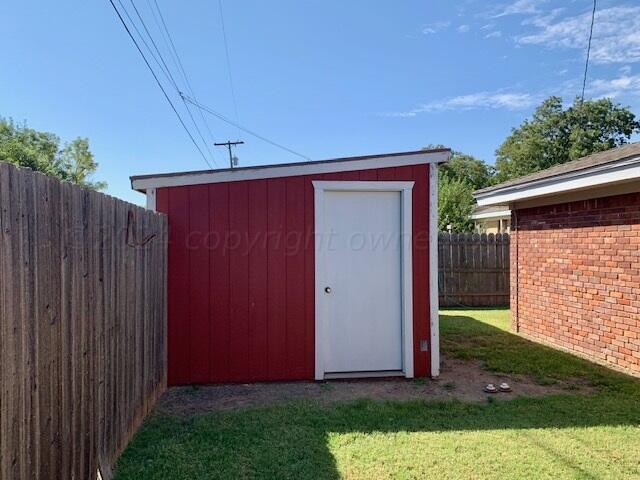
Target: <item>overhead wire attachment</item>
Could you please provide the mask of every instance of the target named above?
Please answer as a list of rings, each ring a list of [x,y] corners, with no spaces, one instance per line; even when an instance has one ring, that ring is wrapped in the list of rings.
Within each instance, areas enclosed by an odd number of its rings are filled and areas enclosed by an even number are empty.
[[[229,124],[236,127],[246,133],[274,146],[311,162],[311,158],[290,148],[280,144],[261,135],[233,121],[227,117],[196,100],[184,95],[185,101]]]

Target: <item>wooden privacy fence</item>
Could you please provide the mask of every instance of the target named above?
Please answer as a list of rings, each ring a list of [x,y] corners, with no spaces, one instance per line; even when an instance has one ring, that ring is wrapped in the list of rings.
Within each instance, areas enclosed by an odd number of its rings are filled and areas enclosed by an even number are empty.
[[[116,458],[166,385],[166,220],[163,216],[113,198],[0,162],[0,476],[1,480],[30,479],[95,479],[98,467],[104,477],[109,477]]]
[[[440,305],[448,307],[465,306],[477,307],[486,306],[509,306],[509,234],[500,234],[440,233],[438,245],[439,257],[439,293]]]

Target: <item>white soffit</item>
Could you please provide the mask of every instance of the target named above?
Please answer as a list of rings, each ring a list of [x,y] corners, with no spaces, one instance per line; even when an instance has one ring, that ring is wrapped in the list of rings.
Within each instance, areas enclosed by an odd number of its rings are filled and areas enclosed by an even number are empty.
[[[445,150],[437,151],[411,152],[404,154],[395,154],[348,158],[326,161],[238,168],[221,170],[138,176],[131,177],[132,189],[145,192],[147,189],[228,182],[261,179],[361,170],[396,167],[447,162],[450,157],[450,151]]]
[[[471,215],[471,219],[478,219],[501,218],[510,218],[511,214],[511,210],[507,209],[503,210],[491,212],[473,214]]]

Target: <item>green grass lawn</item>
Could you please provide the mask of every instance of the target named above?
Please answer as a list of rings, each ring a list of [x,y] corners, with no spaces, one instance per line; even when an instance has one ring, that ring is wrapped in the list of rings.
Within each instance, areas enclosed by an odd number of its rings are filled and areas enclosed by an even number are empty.
[[[510,314],[508,310],[474,309],[476,310],[446,310],[441,313],[441,349],[443,354],[466,360],[481,360],[488,370],[502,373],[531,375],[540,385],[561,382],[568,386],[586,383],[615,391],[629,387],[638,391],[638,382],[630,381],[628,377],[577,357],[514,335],[510,329]]]
[[[569,388],[573,385],[591,385],[589,394],[569,391],[562,395],[473,404],[458,402],[390,402],[360,401],[324,406],[311,402],[296,402],[185,418],[151,415],[118,461],[116,479],[189,479],[284,478],[297,479],[348,478],[373,480],[388,478],[640,478],[640,382],[574,357],[519,338],[508,332],[508,312],[500,310],[447,310],[441,314],[442,353],[452,357],[481,360],[488,369],[498,372],[530,375],[542,383],[561,383]]]

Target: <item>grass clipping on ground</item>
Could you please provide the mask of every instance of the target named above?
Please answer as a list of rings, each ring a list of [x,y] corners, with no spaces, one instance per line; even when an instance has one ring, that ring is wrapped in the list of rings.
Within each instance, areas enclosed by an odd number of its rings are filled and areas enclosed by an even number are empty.
[[[475,404],[457,402],[392,402],[358,401],[322,407],[312,402],[297,402],[183,418],[154,415],[149,418],[118,461],[117,479],[270,478],[312,479],[445,478],[640,478],[640,385],[637,381],[572,356],[522,339],[507,332],[508,312],[496,310],[443,311],[441,335],[443,353],[457,358],[478,360],[495,372],[530,375],[542,382],[586,383],[596,387],[589,393],[559,395]]]

